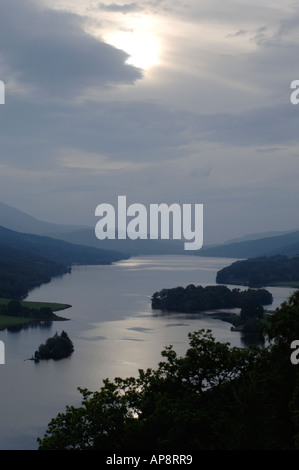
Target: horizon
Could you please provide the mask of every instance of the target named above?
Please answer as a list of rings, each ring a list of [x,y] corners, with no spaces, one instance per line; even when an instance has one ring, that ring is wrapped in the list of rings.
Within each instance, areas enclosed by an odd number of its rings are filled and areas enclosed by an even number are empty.
[[[203,241],[202,248],[217,245],[224,245],[228,243],[232,243],[246,241],[252,241],[256,240],[260,238],[266,238],[278,236],[295,232],[299,232],[299,228],[288,229],[290,230],[276,231],[270,231],[254,233],[246,233],[242,234],[238,237],[228,239],[218,243],[214,243],[208,244]],[[70,230],[70,232],[80,230],[96,230],[96,223],[93,225],[63,224],[54,222],[44,219],[39,219],[34,216],[8,204],[4,203],[0,200],[0,218],[1,216],[1,205],[10,210],[16,211],[22,215],[31,219],[38,223],[54,225],[58,227],[63,227]],[[16,228],[11,228],[9,223],[3,226],[0,221],[0,227],[3,227],[13,231],[21,232],[23,231]],[[150,232],[146,234],[140,239],[151,239]],[[121,236],[110,237],[106,237],[112,239],[123,239],[127,237]],[[115,235],[118,231],[118,227],[116,223],[115,230]],[[26,233],[31,233],[29,227],[26,228]],[[185,239],[182,237],[176,239],[176,241],[183,240]],[[101,246],[101,240],[99,240],[99,248],[103,248]],[[165,237],[175,241],[175,238],[169,237]],[[95,234],[95,239],[99,238]],[[82,242],[82,246],[86,243]],[[157,237],[161,240],[163,238]],[[128,237],[131,238],[129,235],[128,233]]]

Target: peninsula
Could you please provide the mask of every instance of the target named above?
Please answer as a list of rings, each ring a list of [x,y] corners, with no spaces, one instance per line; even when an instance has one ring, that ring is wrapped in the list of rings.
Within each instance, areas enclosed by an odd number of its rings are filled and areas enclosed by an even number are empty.
[[[68,319],[60,316],[58,316],[56,312],[70,308],[72,306],[68,304],[45,302],[22,301],[0,298],[0,330],[8,328],[10,329],[15,328],[20,328],[24,325],[32,323],[48,321],[65,321]]]

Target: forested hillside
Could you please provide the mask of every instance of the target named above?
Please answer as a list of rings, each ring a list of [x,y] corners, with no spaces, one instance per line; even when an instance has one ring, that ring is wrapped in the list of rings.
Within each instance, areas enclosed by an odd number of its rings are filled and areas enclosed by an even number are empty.
[[[80,264],[109,264],[112,262],[127,258],[128,256],[119,252],[81,245],[74,244],[49,237],[22,233],[10,230],[0,226],[0,244],[5,245],[12,248],[16,248],[28,251],[50,259],[54,261],[69,265]]]
[[[237,261],[230,265],[218,271],[216,278],[216,282],[222,284],[245,285],[252,287],[259,287],[276,284],[277,285],[299,285],[299,256],[282,256],[278,256],[253,258],[246,260]]]
[[[30,290],[42,284],[50,281],[53,276],[61,275],[71,270],[65,265],[51,260],[27,251],[0,245],[0,298],[20,299],[25,297]]]
[[[238,258],[251,258],[263,256],[286,255],[295,255],[299,253],[299,231],[294,231],[289,233],[277,236],[271,236],[258,239],[228,243],[211,247],[204,247],[195,254],[202,256]]]
[[[24,298],[30,290],[42,284],[50,281],[53,276],[61,275],[70,271],[72,265],[94,265],[111,264],[112,262],[127,258],[127,256],[120,253],[107,250],[101,250],[96,248],[76,245],[47,237],[16,232],[0,226],[0,297],[16,299]]]

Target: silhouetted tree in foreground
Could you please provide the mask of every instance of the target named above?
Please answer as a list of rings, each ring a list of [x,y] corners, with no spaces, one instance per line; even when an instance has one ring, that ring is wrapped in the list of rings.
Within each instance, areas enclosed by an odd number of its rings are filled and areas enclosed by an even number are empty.
[[[43,438],[38,439],[40,450],[45,449],[152,450],[280,450],[299,449],[299,367],[290,361],[292,341],[299,339],[299,290],[275,313],[270,315],[263,327],[263,347],[251,346],[247,348],[232,347],[227,343],[216,342],[209,330],[202,330],[189,334],[189,347],[184,356],[178,357],[172,346],[166,347],[162,354],[162,360],[156,369],[139,370],[138,377],[116,378],[112,381],[106,379],[99,391],[92,392],[86,389],[80,389],[83,397],[81,407],[67,406],[65,412],[52,419]]]

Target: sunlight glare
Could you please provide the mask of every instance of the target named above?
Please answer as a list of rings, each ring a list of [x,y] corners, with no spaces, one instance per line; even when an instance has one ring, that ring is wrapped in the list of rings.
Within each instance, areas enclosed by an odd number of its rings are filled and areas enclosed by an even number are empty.
[[[159,60],[159,44],[155,35],[151,33],[143,22],[139,22],[136,27],[136,22],[133,28],[128,28],[128,31],[112,32],[106,36],[106,40],[113,46],[126,52],[130,55],[126,63],[143,69],[147,69],[157,64]]]

